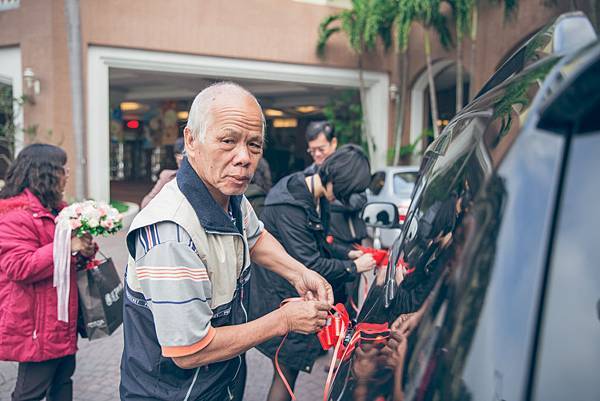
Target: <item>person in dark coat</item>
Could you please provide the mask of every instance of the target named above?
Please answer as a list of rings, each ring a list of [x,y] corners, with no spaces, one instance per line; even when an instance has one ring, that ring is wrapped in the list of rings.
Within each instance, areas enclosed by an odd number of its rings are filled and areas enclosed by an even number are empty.
[[[266,228],[284,247],[289,254],[299,261],[322,275],[335,288],[343,288],[345,283],[354,280],[357,275],[375,267],[375,262],[370,254],[365,254],[355,251],[350,254],[342,248],[331,246],[326,240],[329,222],[328,203],[335,199],[346,200],[354,193],[363,192],[370,182],[370,171],[369,162],[363,151],[355,145],[344,145],[325,161],[316,174],[305,176],[303,172],[294,173],[280,180],[267,195],[262,215],[262,220]],[[251,280],[251,318],[255,319],[277,309],[283,300],[299,296],[287,282],[258,265]],[[320,349],[316,336],[289,334],[280,351],[278,361],[288,383],[293,387],[299,371],[310,372]],[[268,397],[269,401],[289,400],[289,395],[276,370]],[[258,350],[273,360],[283,337],[276,337],[258,346]]]
[[[338,199],[332,202],[330,206],[330,215],[329,232],[334,244],[344,247],[348,250],[352,250],[353,245],[362,243],[360,242],[368,236],[366,225],[360,216],[360,212],[367,202],[366,192],[354,193],[344,202]],[[338,144],[334,127],[332,124],[326,121],[313,121],[308,126],[305,134],[308,146],[307,151],[313,159],[314,163],[309,166],[304,170],[304,175],[309,176],[315,174],[320,166],[331,155],[335,152]]]

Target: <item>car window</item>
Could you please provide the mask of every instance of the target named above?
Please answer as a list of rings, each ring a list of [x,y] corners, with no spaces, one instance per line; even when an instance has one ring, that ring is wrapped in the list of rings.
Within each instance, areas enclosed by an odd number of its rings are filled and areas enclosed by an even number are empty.
[[[515,75],[524,70],[526,67],[551,54],[553,48],[552,44],[554,28],[554,25],[550,25],[543,28],[530,39],[500,67],[486,83],[476,96],[478,97]]]
[[[497,396],[519,400],[522,389],[521,377],[528,368],[528,350],[533,310],[531,297],[538,271],[534,268],[538,262],[547,227],[548,207],[552,202],[553,180],[557,175],[562,141],[554,135],[535,140],[523,139],[525,145],[537,150],[505,164],[516,142],[543,81],[558,59],[539,61],[489,92],[470,106],[469,110],[450,123],[442,135],[444,139],[430,145],[423,160],[403,229],[393,247],[394,255],[386,270],[377,272],[375,282],[358,317],[358,322],[400,324],[409,316],[417,316],[420,322],[408,341],[407,357],[402,364],[405,369],[402,381],[407,400],[435,400],[492,399]],[[392,387],[380,385],[389,374],[382,365],[375,376],[381,379],[371,389],[373,397],[391,395]],[[507,217],[503,215],[506,204],[520,198],[519,208]],[[340,372],[349,376],[355,361],[351,359]],[[528,205],[535,201],[541,206],[530,212]],[[353,388],[342,383],[337,386],[344,391]],[[525,255],[515,264],[515,254]],[[492,280],[498,271],[502,272],[500,279]],[[523,199],[524,190],[534,192]],[[500,243],[505,247],[497,252]],[[498,336],[500,347],[494,341]]]
[[[598,179],[600,146],[600,130],[597,126],[600,83],[598,77],[598,61],[593,76],[585,77],[585,91],[596,91],[595,106],[590,104],[590,112],[574,127],[576,132],[587,133],[574,136],[568,157],[552,255],[549,268],[541,328],[535,385],[532,399],[548,401],[570,399],[598,399],[600,392],[598,377],[600,370],[600,253],[598,244],[600,219],[596,200],[600,198],[600,183]],[[595,124],[590,120],[595,120],[596,128],[595,132],[588,130]],[[591,94],[585,98],[591,101],[595,97]]]
[[[393,175],[393,189],[395,194],[406,197],[410,197],[415,183],[417,179],[417,172],[403,172],[401,173],[397,173]]]
[[[385,171],[378,171],[373,174],[371,180],[368,190],[374,195],[379,195],[381,192],[385,184],[386,176]]]
[[[453,400],[493,398],[497,393],[510,400],[522,390],[519,376],[526,368],[528,339],[526,326],[511,328],[502,299],[485,301],[499,289],[508,294],[510,282],[490,282],[496,265],[507,263],[507,256],[515,250],[496,253],[502,222],[502,212],[508,196],[518,190],[521,184],[513,183],[507,187],[506,179],[491,173],[499,167],[521,131],[533,100],[556,60],[548,60],[537,64],[516,79],[510,80],[490,93],[480,103],[489,105],[489,112],[483,110],[473,118],[457,122],[460,132],[453,134],[453,140],[443,156],[437,157],[428,174],[428,180],[413,220],[408,223],[403,249],[406,263],[418,269],[436,259],[444,266],[440,278],[449,277],[439,283],[440,289],[436,292],[432,291],[422,320],[423,324],[411,339],[409,361],[407,366],[406,399],[444,399]],[[450,241],[441,252],[434,236],[428,234],[429,241],[417,240],[421,236],[443,216],[444,207],[436,206],[453,200],[456,207],[455,228],[451,230]],[[522,335],[512,340],[512,349],[503,353],[494,342],[495,332],[500,336],[510,335],[511,329]],[[546,217],[541,206],[537,214],[529,217],[532,222]],[[547,197],[552,189],[547,187],[536,196],[542,197],[541,205],[548,202],[541,194]],[[523,317],[514,316],[515,322],[527,321],[531,314],[523,313]],[[410,243],[427,243],[427,250],[421,251]],[[548,168],[545,177],[557,174],[556,169]],[[509,222],[509,228],[504,228],[504,237],[514,229]],[[415,300],[414,292],[401,306]],[[513,300],[507,299],[507,305],[521,298],[515,294]],[[504,338],[499,343],[509,344],[511,340]],[[543,231],[545,226],[540,223],[536,229]],[[410,277],[401,285],[410,286]],[[512,364],[518,365],[513,370],[506,369]],[[501,321],[504,329],[495,326]],[[541,241],[540,235],[532,242]],[[531,296],[529,292],[520,296]]]

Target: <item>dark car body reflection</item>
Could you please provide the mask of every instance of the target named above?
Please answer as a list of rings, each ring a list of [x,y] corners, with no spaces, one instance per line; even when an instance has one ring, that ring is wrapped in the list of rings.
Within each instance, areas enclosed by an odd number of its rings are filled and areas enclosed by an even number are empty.
[[[591,157],[592,149],[600,150],[600,45],[594,42],[571,54],[547,52],[556,36],[556,22],[535,35],[486,85],[485,90],[456,117],[426,151],[402,233],[393,246],[388,270],[379,271],[357,321],[371,323],[389,323],[395,336],[387,345],[362,344],[340,367],[329,395],[329,400],[451,400],[600,399],[600,382],[588,379],[600,370],[600,323],[596,311],[600,288],[597,245],[600,211],[589,206],[600,198],[600,157]],[[564,294],[572,305],[584,310],[570,312],[580,320],[570,319],[571,327],[582,327],[585,332],[569,333],[586,345],[569,347],[560,341],[554,310],[569,311],[558,305]],[[577,294],[575,278],[554,280],[565,273],[561,252],[574,258],[568,263],[589,280],[585,293]],[[580,355],[582,346],[589,351],[580,361],[589,371],[580,372],[569,352]],[[582,233],[567,224],[572,219],[596,231]],[[578,238],[577,254],[572,250],[562,232],[567,229],[571,238]],[[589,201],[578,200],[576,182],[585,186]],[[571,382],[578,383],[578,389],[563,390]],[[572,369],[568,372],[554,366],[558,363]],[[564,18],[585,18],[576,14]],[[565,202],[573,195],[572,206]],[[581,203],[578,210],[569,209]]]

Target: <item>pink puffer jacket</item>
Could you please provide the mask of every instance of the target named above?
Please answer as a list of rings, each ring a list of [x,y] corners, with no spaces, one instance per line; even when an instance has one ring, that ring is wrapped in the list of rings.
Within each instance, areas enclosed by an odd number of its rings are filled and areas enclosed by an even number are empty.
[[[41,203],[33,193],[26,189],[22,194],[8,199],[0,199],[0,360],[7,360],[23,362],[43,361],[77,353],[76,329],[78,305],[75,268],[71,271],[69,305],[69,323],[57,320],[57,299],[56,290],[53,286],[53,242],[55,226],[54,217]]]

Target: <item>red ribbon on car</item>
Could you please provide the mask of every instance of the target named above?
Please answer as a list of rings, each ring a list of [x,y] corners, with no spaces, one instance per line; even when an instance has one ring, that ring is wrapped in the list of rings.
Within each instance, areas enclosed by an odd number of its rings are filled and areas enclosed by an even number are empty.
[[[360,251],[364,254],[371,254],[376,263],[377,268],[387,267],[388,262],[389,258],[389,254],[388,250],[382,249],[378,249],[367,247],[362,246],[355,243],[354,248]]]
[[[343,304],[336,304],[329,313],[327,324],[316,334],[324,351],[334,347],[334,351],[327,378],[324,389],[324,393],[323,400],[326,401],[334,379],[343,361],[348,360],[357,346],[364,342],[368,342],[376,344],[385,343],[390,335],[390,330],[387,322],[379,324],[375,323],[359,323],[354,327],[354,331],[347,345],[343,345],[351,326],[349,315]],[[275,354],[275,365],[277,371],[293,401],[297,400],[279,365],[278,359],[279,353],[287,337],[287,333],[282,340]],[[283,301],[280,306],[289,302],[302,301],[304,298],[290,298]]]

